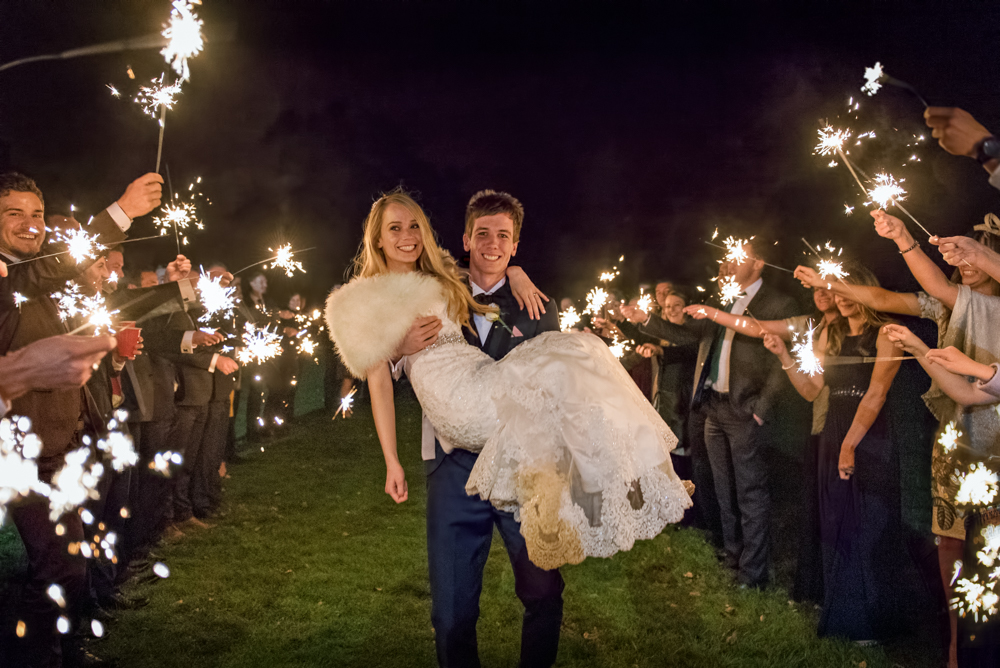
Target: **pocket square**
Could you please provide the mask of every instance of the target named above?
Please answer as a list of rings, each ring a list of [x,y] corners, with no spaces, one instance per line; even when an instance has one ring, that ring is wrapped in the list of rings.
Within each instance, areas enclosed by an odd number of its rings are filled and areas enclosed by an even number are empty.
[[[512,329],[512,337],[523,337],[524,335],[520,331],[516,325]]]

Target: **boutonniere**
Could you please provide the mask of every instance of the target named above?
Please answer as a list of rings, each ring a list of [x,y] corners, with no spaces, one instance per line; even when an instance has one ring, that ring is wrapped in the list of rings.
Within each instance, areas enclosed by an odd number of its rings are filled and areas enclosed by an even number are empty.
[[[514,331],[506,324],[502,318],[499,306],[492,302],[489,306],[492,310],[486,313],[484,317],[490,322],[498,323],[513,336],[519,336],[520,334],[515,335]]]

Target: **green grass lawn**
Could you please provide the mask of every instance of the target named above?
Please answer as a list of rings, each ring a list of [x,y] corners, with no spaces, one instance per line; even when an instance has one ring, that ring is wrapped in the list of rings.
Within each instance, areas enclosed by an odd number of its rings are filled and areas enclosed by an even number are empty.
[[[124,613],[94,650],[124,666],[271,668],[277,666],[435,666],[425,542],[425,489],[419,453],[419,407],[410,395],[397,402],[401,453],[408,473],[410,500],[397,507],[384,492],[384,467],[369,409],[362,404],[351,419],[332,422],[322,411],[301,417],[286,436],[251,453],[247,462],[231,469],[225,514],[214,527],[163,548],[172,576],[143,590],[152,603],[139,611]],[[783,588],[761,593],[738,590],[697,530],[668,528],[662,535],[612,559],[593,559],[562,570],[567,584],[558,666],[710,666],[714,667],[781,666],[933,666],[933,645],[909,637],[887,648],[863,648],[815,637],[815,611],[791,605]],[[498,536],[486,568],[479,633],[480,655],[485,666],[515,666],[518,660],[521,606],[515,596],[510,565]],[[6,562],[19,559],[7,534]]]

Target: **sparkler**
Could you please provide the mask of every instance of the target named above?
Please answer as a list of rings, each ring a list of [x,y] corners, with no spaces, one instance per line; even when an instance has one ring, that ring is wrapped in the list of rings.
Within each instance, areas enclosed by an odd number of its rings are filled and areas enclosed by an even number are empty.
[[[723,261],[741,264],[750,259],[744,247],[749,241],[744,239],[736,239],[730,235],[724,242],[727,252]]]
[[[90,453],[89,447],[83,447],[66,454],[64,466],[53,477],[52,489],[49,494],[50,521],[56,522],[64,514],[78,507],[88,500],[100,498],[96,488],[105,469],[99,461],[88,465]]]
[[[301,340],[298,347],[300,353],[312,356],[315,354],[316,344],[308,335]]]
[[[149,464],[149,468],[159,473],[165,477],[169,477],[171,468],[171,465],[178,466],[183,465],[183,456],[179,453],[171,451],[167,451],[154,454],[153,460]]]
[[[201,32],[203,21],[196,16],[190,3],[186,0],[174,0],[169,23],[163,30],[162,35],[169,40],[161,52],[167,62],[179,76],[179,81],[189,80],[190,74],[187,60],[200,53],[204,44]]]
[[[15,291],[12,295],[14,301],[14,305],[19,309],[22,304],[28,301],[28,298]]]
[[[271,265],[270,269],[280,269],[284,271],[287,277],[291,277],[296,270],[301,271],[305,273],[301,262],[292,260],[294,254],[291,249],[291,244],[285,244],[276,250],[268,249],[276,253],[274,260]]]
[[[987,525],[981,530],[980,534],[984,540],[984,548],[976,554],[980,563],[991,568],[1000,554],[1000,525]]]
[[[121,424],[127,420],[127,412],[119,410],[108,423],[109,432],[106,437],[98,440],[97,448],[111,456],[112,460],[111,464],[115,471],[122,472],[125,468],[133,466],[138,462],[138,456],[134,449],[132,437],[118,430]]]
[[[559,315],[560,330],[564,332],[570,331],[580,322],[581,318],[580,314],[578,314],[574,306],[570,305],[566,310],[562,311]]]
[[[112,330],[112,315],[118,311],[109,311],[103,297],[99,292],[91,296],[83,294],[79,285],[68,281],[63,291],[52,293],[51,297],[57,302],[57,308],[60,319],[64,321],[76,317],[84,317],[85,323],[71,333],[76,333],[86,328],[95,327],[95,334],[103,328]]]
[[[112,96],[116,98],[120,98],[120,93],[115,86],[111,85],[112,84],[107,84],[107,88],[111,91]]]
[[[598,316],[609,298],[609,293],[601,287],[595,287],[586,296],[587,305],[583,313],[594,316]]]
[[[997,613],[997,604],[1000,599],[994,590],[996,583],[996,579],[989,582],[980,582],[978,573],[971,578],[960,578],[954,586],[956,597],[951,600],[951,607],[956,610],[963,617],[969,614],[973,615],[978,624],[981,614],[984,621],[988,621],[989,615]]]
[[[161,117],[160,122],[162,128],[163,122],[162,118],[163,110],[172,109],[175,102],[175,97],[181,93],[180,81],[169,85],[164,82],[165,75],[161,74],[160,78],[151,80],[151,86],[141,86],[134,101],[142,108],[143,112],[155,119],[159,113]]]
[[[66,253],[70,255],[78,264],[88,259],[95,259],[105,247],[97,241],[97,235],[90,234],[81,228],[77,229],[58,229],[52,237],[52,241],[65,243],[67,247]]]
[[[600,282],[609,282],[613,280],[617,276],[616,272],[602,272],[599,277]]]
[[[725,305],[731,304],[743,296],[743,288],[733,276],[729,276],[719,280],[720,297],[720,301]]]
[[[938,438],[938,443],[942,446],[943,452],[948,453],[954,451],[958,444],[958,440],[962,437],[963,433],[957,429],[954,421],[950,421],[946,426],[944,430]]]
[[[202,270],[197,285],[200,296],[200,300],[205,310],[204,314],[198,318],[199,322],[207,323],[214,317],[218,315],[225,319],[232,318],[236,306],[234,294],[236,287],[221,287],[221,276],[214,279],[210,277]]]
[[[845,215],[852,215],[855,208],[845,204]]]
[[[814,329],[808,329],[803,336],[796,337],[799,341],[795,342],[790,353],[795,357],[799,370],[811,377],[817,374],[822,374],[824,371],[815,353],[814,344]]]
[[[884,73],[880,62],[876,62],[874,66],[870,68],[865,68],[864,76],[866,83],[862,86],[861,90],[871,96],[875,95],[882,87],[884,80]]]
[[[617,332],[614,332],[612,342],[609,346],[609,350],[617,359],[621,359],[631,348],[632,341],[619,340]]]
[[[252,323],[246,323],[243,338],[243,346],[237,353],[237,359],[244,364],[255,362],[259,364],[280,354],[282,350],[280,342],[282,337],[268,328],[256,329]]]
[[[36,459],[41,452],[42,441],[31,432],[31,421],[25,417],[0,419],[0,525],[5,519],[6,505],[32,492],[47,494],[49,486],[39,480]]]
[[[871,201],[879,205],[882,210],[893,204],[907,216],[923,231],[930,237],[934,236],[900,203],[907,193],[899,184],[899,183],[891,174],[881,173],[875,175],[876,187],[866,191]]]
[[[996,473],[987,468],[981,463],[976,463],[970,468],[969,472],[958,476],[959,488],[954,501],[959,504],[978,505],[984,506],[990,504],[998,494],[998,477]]]
[[[153,218],[153,224],[160,229],[161,236],[166,235],[171,227],[175,233],[175,238],[179,255],[181,243],[178,229],[187,229],[193,224],[201,230],[201,224],[198,220],[196,206],[191,202],[170,202],[162,207],[161,215]],[[188,241],[185,235],[184,244],[186,245]]]
[[[877,93],[881,88],[883,84],[887,84],[907,90],[915,96],[921,103],[925,107],[930,106],[923,96],[910,84],[889,75],[885,71],[878,61],[872,68],[865,68],[864,77],[866,81],[861,90],[871,96]]]
[[[343,413],[344,418],[347,418],[352,410],[353,402],[353,397],[357,390],[357,387],[353,387],[348,394],[341,398],[340,406],[339,406],[332,419],[336,419],[337,415]]]
[[[824,279],[830,276],[834,277],[842,282],[845,277],[849,276],[849,273],[844,270],[842,263],[833,259],[833,255],[829,258],[822,257],[819,252],[815,251],[819,259],[817,263],[817,273]],[[843,249],[835,248],[829,240],[825,245],[825,249],[837,257],[841,257]],[[807,242],[805,243],[813,250],[810,244]]]
[[[653,305],[653,296],[647,293],[640,296],[637,302],[636,307],[644,313],[648,314],[652,311]]]

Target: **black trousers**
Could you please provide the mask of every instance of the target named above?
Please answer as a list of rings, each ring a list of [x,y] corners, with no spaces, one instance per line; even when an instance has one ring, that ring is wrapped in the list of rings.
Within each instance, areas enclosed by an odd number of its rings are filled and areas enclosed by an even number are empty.
[[[223,401],[210,402],[207,407],[206,420],[191,483],[190,497],[193,511],[196,516],[203,517],[211,513],[221,502],[221,483],[218,472],[224,457],[229,419],[229,398]]]
[[[104,475],[99,486],[100,498],[86,505],[95,518],[92,524],[85,526],[85,531],[90,538],[96,535],[102,538],[113,532],[119,541],[113,549],[117,552],[121,543],[121,538],[125,535],[128,519],[122,515],[122,509],[129,507],[131,492],[132,470],[127,468],[121,472],[115,471],[107,461]],[[114,595],[120,572],[126,564],[120,553],[111,558],[103,551],[88,561],[90,597],[91,602],[101,604]]]
[[[172,479],[171,496],[173,511],[172,520],[178,523],[192,518],[194,509],[191,493],[201,448],[203,434],[208,414],[208,404],[193,406],[177,406],[173,423],[169,437],[170,448],[181,453],[183,457],[183,463]]]
[[[159,540],[167,522],[170,499],[170,481],[168,477],[150,468],[156,454],[165,452],[171,448],[167,443],[172,424],[171,419],[152,422],[142,423],[138,440],[139,460],[134,472],[134,481],[130,511],[131,521],[126,524],[127,547],[129,559],[145,556]]]
[[[28,558],[27,578],[17,610],[17,619],[25,623],[24,636],[13,643],[12,651],[15,656],[5,659],[13,666],[36,668],[48,668],[61,665],[62,654],[57,619],[64,614],[75,627],[81,604],[85,601],[87,584],[87,565],[85,557],[69,554],[68,546],[84,539],[83,522],[77,512],[65,513],[56,523],[50,520],[47,499],[34,495],[10,508],[10,515],[22,539]],[[61,586],[65,607],[58,605],[46,592],[53,583]],[[54,467],[46,473],[40,465],[40,478],[50,483]],[[56,524],[61,524],[64,529],[62,536],[56,533]]]
[[[503,539],[514,572],[515,592],[525,608],[522,624],[520,664],[522,668],[547,668],[555,663],[563,611],[563,580],[558,570],[543,570],[529,560],[524,539],[512,514],[499,511],[488,501],[465,493],[465,485],[477,457],[475,453],[457,449],[447,456],[436,443],[438,459],[428,467],[427,488],[427,531],[433,623],[438,660],[441,667],[475,668],[479,666],[476,631],[483,574],[495,526]]]
[[[771,503],[768,482],[766,443],[763,427],[759,426],[751,414],[743,414],[732,406],[728,396],[707,391],[705,439],[719,506],[724,548],[732,565],[738,565],[738,582],[751,586],[763,586],[768,583]]]

